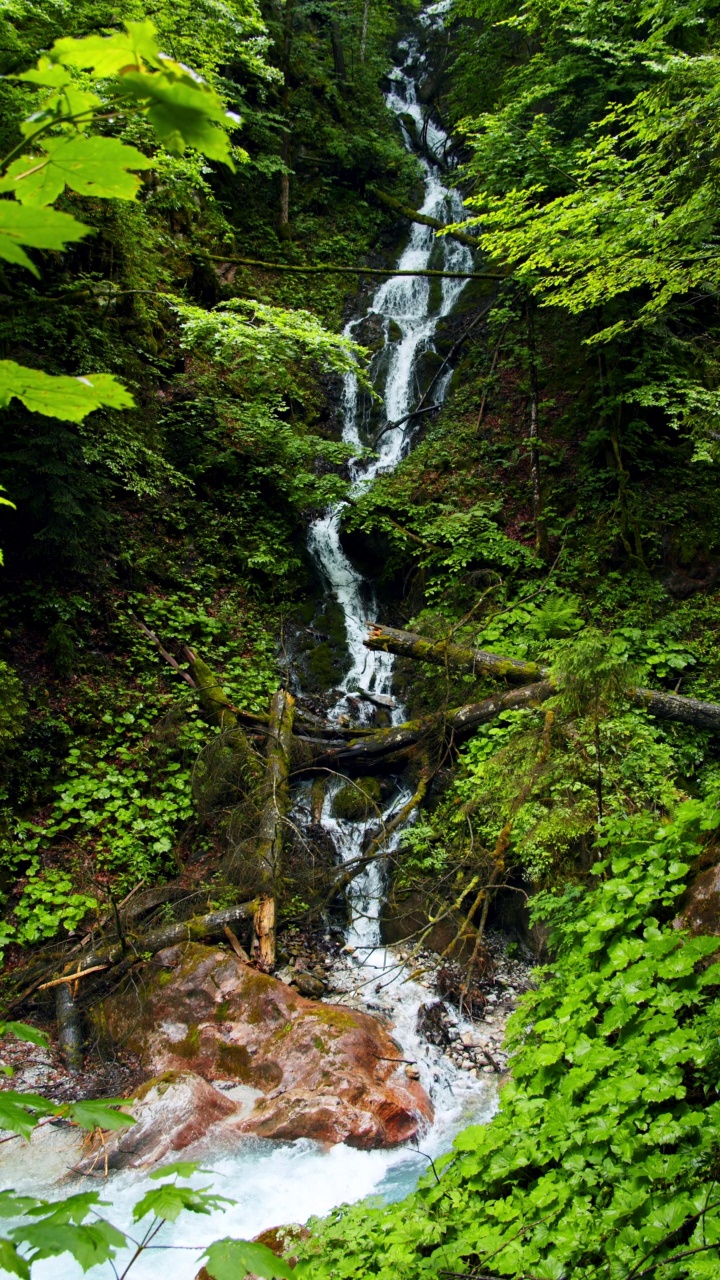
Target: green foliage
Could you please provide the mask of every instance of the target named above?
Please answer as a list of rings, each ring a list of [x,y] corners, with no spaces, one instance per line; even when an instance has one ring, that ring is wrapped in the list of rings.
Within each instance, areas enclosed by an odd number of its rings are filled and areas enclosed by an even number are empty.
[[[22,944],[33,943],[42,939],[55,937],[62,928],[71,934],[88,913],[95,910],[98,904],[96,897],[74,891],[72,877],[55,869],[50,869],[42,873],[29,876],[21,898],[13,910],[18,922],[17,929],[8,926],[5,922],[0,926],[4,943],[11,937]]]
[[[25,701],[21,682],[12,668],[0,659],[0,751],[6,748],[19,734],[22,730],[24,720],[28,709]]]
[[[204,1256],[205,1267],[212,1280],[233,1280],[246,1274],[256,1275],[266,1280],[292,1280],[293,1271],[285,1262],[264,1245],[226,1238],[211,1245]]]
[[[670,923],[701,838],[717,829],[720,814],[715,797],[705,803],[685,802],[666,826],[641,817],[615,822],[602,841],[606,859],[593,867],[594,886],[546,895],[536,902],[536,914],[553,925],[555,958],[538,976],[538,989],[525,996],[508,1032],[514,1079],[503,1089],[500,1113],[489,1124],[466,1129],[439,1167],[439,1182],[428,1175],[417,1192],[399,1206],[346,1208],[316,1227],[297,1276],[434,1276],[448,1271],[555,1277],[581,1275],[589,1280],[636,1275],[650,1264],[651,1272],[698,1280],[717,1273],[720,1201],[715,1193],[718,1140],[718,965],[706,966],[717,949],[717,938],[689,938]]]
[[[157,1219],[174,1222],[182,1212],[191,1212],[199,1214],[209,1214],[215,1210],[233,1202],[224,1197],[208,1193],[207,1189],[196,1190],[180,1186],[175,1183],[164,1183],[159,1187],[149,1191],[133,1206],[133,1221],[137,1222],[151,1214]]]
[[[117,1130],[135,1124],[133,1118],[115,1108],[124,1103],[124,1099],[93,1100],[62,1104],[50,1101],[36,1094],[3,1089],[0,1093],[0,1127],[28,1139],[41,1119],[50,1117],[67,1120],[81,1128],[91,1131],[99,1127],[108,1130]],[[0,1196],[0,1208],[5,1207],[4,1216],[14,1216],[12,1207],[7,1211],[9,1192],[2,1192]],[[81,1197],[71,1198],[73,1203],[84,1204]],[[29,1035],[23,1034],[22,1039],[29,1039]]]
[[[0,1023],[0,1037],[10,1034],[18,1039],[41,1046],[46,1046],[49,1042],[47,1034],[25,1023],[14,1021],[5,1021]]]
[[[0,361],[0,407],[7,407],[13,397],[17,397],[28,410],[66,421],[80,422],[91,412],[104,406],[117,409],[131,408],[134,404],[132,396],[109,373],[74,377],[49,375],[37,370],[25,368],[12,361]]]
[[[189,349],[207,349],[218,363],[250,364],[252,376],[273,387],[278,387],[278,364],[281,369],[301,355],[315,358],[322,369],[340,374],[347,373],[362,374],[362,363],[367,357],[366,350],[348,337],[328,332],[311,312],[268,306],[259,302],[237,299],[210,313],[180,302],[175,304],[182,323],[183,344]]]
[[[91,232],[70,215],[51,209],[27,209],[21,205],[2,200],[0,204],[0,257],[6,261],[23,266],[39,277],[39,272],[25,252],[23,246],[47,250],[63,251],[68,243],[80,240]],[[9,376],[12,370],[7,370],[4,376]]]
[[[68,188],[82,196],[106,199],[135,200],[141,180],[129,171],[153,169],[155,161],[117,138],[85,135],[100,110],[127,113],[138,112],[147,118],[159,141],[170,151],[180,155],[190,146],[233,167],[227,130],[238,118],[228,114],[216,92],[199,77],[160,52],[152,21],[126,23],[126,32],[103,37],[67,38],[56,41],[48,55],[40,58],[35,69],[16,78],[51,91],[20,127],[31,153],[17,145],[3,163],[0,189],[14,198],[0,201],[0,257],[40,275],[23,247],[60,250],[89,234],[89,230],[68,214],[48,207]],[[0,364],[0,408],[16,396],[31,410],[76,423],[98,407],[125,408],[133,406],[133,399],[110,373],[81,378],[56,377],[23,367],[10,360]],[[94,82],[115,79],[105,98],[78,86],[73,71],[81,69]]]

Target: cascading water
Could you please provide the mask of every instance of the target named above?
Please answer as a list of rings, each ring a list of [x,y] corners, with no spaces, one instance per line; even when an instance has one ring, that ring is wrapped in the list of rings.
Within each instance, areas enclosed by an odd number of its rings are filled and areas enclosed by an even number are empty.
[[[193,1154],[208,1172],[196,1181],[235,1201],[232,1207],[208,1216],[187,1215],[163,1230],[162,1245],[171,1246],[175,1280],[192,1280],[198,1269],[198,1250],[223,1235],[249,1238],[278,1223],[301,1222],[373,1193],[396,1199],[411,1189],[431,1158],[448,1149],[455,1134],[466,1123],[488,1119],[495,1108],[496,1088],[492,1081],[459,1069],[417,1033],[418,1007],[434,998],[431,989],[408,976],[400,949],[380,945],[380,911],[384,892],[382,860],[376,860],[350,887],[351,918],[345,954],[334,970],[334,988],[355,1004],[389,1016],[404,1057],[414,1061],[435,1108],[435,1120],[421,1141],[422,1151],[410,1147],[366,1152],[339,1145],[327,1151],[308,1139],[284,1144],[250,1139],[223,1149],[209,1137]],[[419,362],[431,348],[439,321],[450,313],[464,286],[463,280],[444,279],[438,291],[425,276],[392,277],[376,291],[367,314],[380,318],[386,343],[374,358],[371,373],[382,395],[386,423],[372,461],[362,457],[363,401],[354,375],[346,376],[342,400],[345,442],[357,447],[358,457],[350,466],[355,495],[380,474],[392,470],[409,450],[414,424],[407,416],[417,404]],[[340,543],[341,504],[314,522],[309,531],[309,547],[324,580],[343,611],[351,663],[329,716],[369,722],[375,701],[390,707],[395,724],[405,718],[402,706],[391,699],[393,656],[367,650],[363,643],[376,608],[372,588],[350,563]],[[411,118],[425,139],[423,213],[448,222],[462,216],[461,199],[442,185],[440,162],[447,136],[425,116],[417,100],[415,76],[423,63],[415,41],[400,46],[406,60],[392,73],[388,104],[401,120],[407,146],[414,150],[415,141],[406,122]],[[44,1130],[30,1150],[4,1160],[5,1183],[26,1191],[56,1193],[51,1186],[69,1164],[59,1139]],[[438,254],[443,270],[470,271],[471,250],[444,237],[439,246],[431,228],[415,223],[397,266],[402,270],[425,269]],[[135,1171],[116,1174],[101,1191],[112,1208],[104,1210],[117,1225],[131,1231],[131,1206],[153,1185]],[[333,796],[340,782],[329,785],[321,819],[343,862],[360,856],[367,825],[333,816]],[[75,1280],[82,1272],[65,1257],[35,1264],[37,1280]],[[158,1254],[148,1252],[132,1269],[133,1280],[148,1280],[157,1272]],[[399,788],[382,815],[386,823],[409,798],[409,790]],[[434,381],[432,403],[441,402],[452,374],[449,370]],[[424,12],[421,23],[441,22],[442,3]],[[308,797],[300,790],[295,811],[300,819]],[[350,334],[367,317],[359,317],[346,327]],[[397,830],[390,839],[388,852],[402,835]]]

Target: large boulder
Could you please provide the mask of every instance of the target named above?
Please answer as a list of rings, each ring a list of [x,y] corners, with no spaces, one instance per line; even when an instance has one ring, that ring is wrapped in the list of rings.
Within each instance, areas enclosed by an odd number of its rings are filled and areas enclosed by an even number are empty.
[[[274,1139],[313,1138],[326,1143],[344,1142],[362,1148],[390,1146],[411,1139],[432,1115],[430,1100],[418,1082],[407,1078],[399,1061],[403,1054],[383,1024],[368,1014],[304,998],[290,987],[242,962],[236,955],[221,948],[190,944],[159,952],[130,983],[97,1007],[93,1015],[101,1039],[135,1052],[151,1075],[190,1072],[208,1082],[244,1084],[260,1091],[251,1112],[236,1112],[226,1120],[236,1131]]]

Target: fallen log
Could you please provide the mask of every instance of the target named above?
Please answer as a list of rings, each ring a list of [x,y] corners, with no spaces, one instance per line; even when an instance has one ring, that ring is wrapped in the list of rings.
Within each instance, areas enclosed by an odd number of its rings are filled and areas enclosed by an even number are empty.
[[[551,679],[549,667],[455,644],[448,640],[431,640],[412,633],[398,630],[373,623],[365,643],[369,649],[380,649],[413,659],[462,668],[477,675],[484,674],[511,681],[542,679],[548,686],[547,696],[558,691],[558,685]],[[720,732],[720,704],[701,701],[681,695],[639,687],[632,687],[627,690],[627,697],[634,705],[644,709],[657,718],[688,724],[696,728]]]
[[[310,264],[302,265],[264,261],[224,254],[220,255],[202,254],[203,259],[225,263],[234,263],[256,267],[263,270],[307,274],[324,274],[363,275],[386,277],[411,277],[415,276],[437,278],[494,280],[505,281],[508,275],[490,271],[470,272],[416,268],[412,269],[383,269],[360,265],[352,267],[329,264]]]
[[[287,690],[279,689],[274,696],[271,705],[266,753],[267,766],[263,787],[263,804],[258,833],[257,852],[262,888],[261,896],[255,913],[252,949],[253,957],[261,968],[269,971],[275,964],[275,901],[277,880],[280,872],[285,825],[291,802],[289,783],[290,760],[295,700]]]
[[[225,908],[181,922],[164,925],[141,935],[126,936],[124,946],[122,941],[116,940],[106,946],[99,946],[78,960],[74,958],[56,978],[69,978],[70,982],[55,983],[58,994],[86,975],[94,979],[95,973],[104,981],[108,979],[114,981],[137,963],[167,947],[192,942],[201,942],[225,936],[225,928],[251,921],[258,902],[252,901]],[[39,990],[42,978],[7,1004],[5,1012],[18,1008]],[[96,989],[94,980],[84,983],[80,991],[83,1000],[87,999],[87,991]]]
[[[478,239],[467,233],[457,230],[447,231],[448,224],[444,224],[441,220],[422,213],[413,207],[406,205],[395,197],[373,186],[367,190],[376,198],[391,209],[411,221],[431,227],[435,230],[446,232],[453,239],[473,249],[479,249]]]
[[[190,647],[186,646],[185,652],[189,660],[202,707],[218,725],[221,730],[227,730],[235,728],[238,718],[219,680],[203,660]]]
[[[470,704],[438,714],[407,722],[389,729],[377,730],[368,736],[340,744],[319,757],[311,767],[354,766],[372,765],[390,757],[400,756],[441,725],[454,736],[459,738],[497,717],[502,711],[537,705],[557,691],[550,681],[540,681],[535,684],[497,694],[478,703]]]
[[[365,644],[370,649],[390,652],[401,656],[438,664],[462,667],[473,673],[491,675],[497,678],[519,683],[536,681],[549,676],[549,669],[536,663],[498,655],[488,651],[458,645],[448,639],[432,640],[419,635],[372,623]]]

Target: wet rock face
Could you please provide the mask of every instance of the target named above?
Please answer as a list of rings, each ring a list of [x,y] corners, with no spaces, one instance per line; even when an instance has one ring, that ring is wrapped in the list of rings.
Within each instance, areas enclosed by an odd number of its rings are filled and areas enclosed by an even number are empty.
[[[414,1137],[423,1121],[432,1118],[432,1105],[421,1086],[402,1075],[401,1052],[386,1029],[368,1014],[303,998],[295,989],[259,972],[222,949],[192,944],[162,951],[143,969],[143,978],[107,999],[96,1011],[97,1030],[104,1040],[134,1051],[153,1075],[191,1072],[205,1082],[235,1082],[260,1091],[251,1112],[227,1119],[238,1131],[281,1140],[309,1137],[328,1143],[344,1142],[362,1148],[390,1146]]]
[[[692,934],[711,935],[720,935],[720,863],[701,873],[689,887],[684,897],[680,913],[674,922],[677,928],[688,929]]]
[[[78,1166],[81,1173],[96,1174],[104,1169],[105,1161],[110,1169],[149,1166],[181,1151],[203,1136],[216,1125],[250,1112],[258,1092],[246,1088],[246,1098],[236,1098],[234,1089],[225,1094],[194,1073],[187,1072],[169,1072],[148,1082],[139,1088],[125,1109],[136,1121],[132,1126],[95,1141],[93,1147]]]

